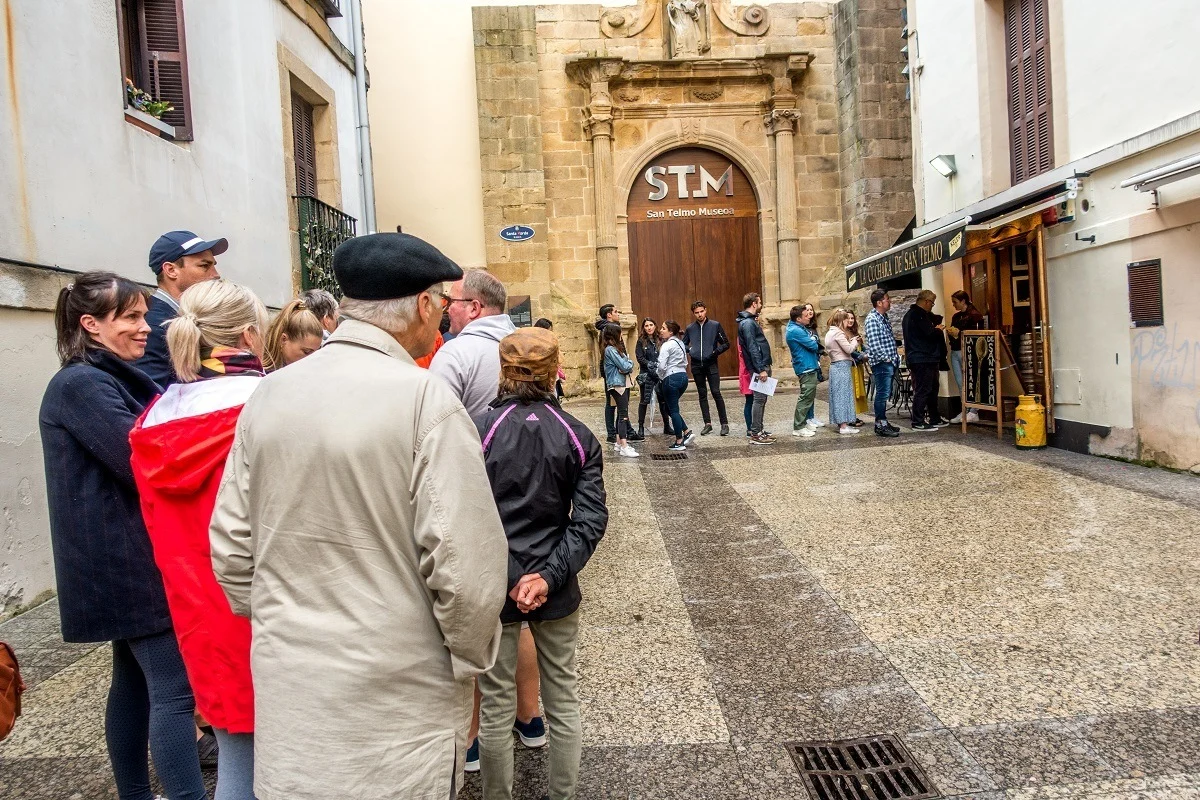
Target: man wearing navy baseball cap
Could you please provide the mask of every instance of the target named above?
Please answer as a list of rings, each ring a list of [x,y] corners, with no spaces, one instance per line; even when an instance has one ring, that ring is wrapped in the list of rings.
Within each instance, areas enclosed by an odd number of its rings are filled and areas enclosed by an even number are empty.
[[[156,275],[158,287],[149,300],[146,321],[151,327],[145,354],[134,364],[164,388],[177,381],[167,347],[165,323],[178,314],[180,297],[187,288],[201,282],[220,279],[215,257],[224,253],[228,248],[227,239],[206,240],[189,231],[171,231],[159,237],[150,250],[149,267]]]

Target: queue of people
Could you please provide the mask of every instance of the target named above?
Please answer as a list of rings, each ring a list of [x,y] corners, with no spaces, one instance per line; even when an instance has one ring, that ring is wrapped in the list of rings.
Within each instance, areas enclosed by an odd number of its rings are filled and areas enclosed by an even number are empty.
[[[217,279],[216,258],[229,244],[176,231],[156,243],[151,265],[160,281],[152,299],[138,284],[110,272],[83,273],[60,292],[55,313],[61,367],[46,390],[40,414],[63,635],[70,642],[112,642],[114,672],[104,724],[114,779],[122,800],[152,800],[149,760],[169,800],[204,798],[196,713],[218,741],[217,796],[221,800],[363,797],[455,797],[467,754],[473,692],[480,696],[479,755],[485,798],[512,797],[512,730],[533,746],[548,744],[551,798],[575,797],[581,744],[575,653],[581,596],[577,579],[608,525],[601,446],[591,432],[557,403],[558,351],[556,336],[542,327],[505,331],[503,287],[461,269],[429,244],[405,234],[375,234],[350,240],[337,249],[332,266],[346,297],[332,308],[320,294],[292,301],[273,323],[252,291]],[[415,362],[433,351],[445,310],[456,333],[425,370]],[[522,699],[521,641],[532,640],[533,694]],[[534,730],[540,665],[548,729]],[[138,366],[155,368],[165,387]],[[617,372],[633,371],[626,357]]]
[[[462,771],[480,771],[487,800],[512,797],[514,731],[526,747],[548,747],[550,798],[575,797],[582,739],[575,662],[581,597],[578,579],[607,526],[602,445],[560,402],[562,374],[552,322],[517,329],[507,315],[505,286],[485,271],[464,271],[429,244],[406,234],[371,234],[340,245],[332,265],[345,297],[311,289],[270,319],[262,302],[247,288],[220,280],[216,262],[229,242],[174,230],[151,247],[154,293],[112,272],[84,272],[60,292],[54,315],[61,368],[47,387],[40,414],[63,635],[68,642],[112,642],[113,666],[105,728],[114,778],[121,800],[151,800],[150,759],[169,800],[204,798],[201,768],[215,757],[218,800],[331,797],[454,797]],[[692,369],[706,435],[714,431],[707,398],[715,404],[721,437],[730,433],[716,359],[736,346],[748,441],[756,446],[776,443],[763,420],[772,387],[773,354],[761,322],[762,297],[747,293],[733,342],[699,300],[691,324],[642,319],[633,359],[626,350],[615,306],[599,309],[607,425],[616,456],[633,457],[657,411],[673,452],[686,450],[697,438],[679,409]],[[830,421],[840,436],[858,433],[866,403],[865,369],[873,373],[877,436],[897,436],[885,413],[899,359],[886,292],[876,290],[862,336],[854,312],[838,308],[821,337],[811,304],[792,307],[785,337],[800,385],[792,434],[811,438],[823,424],[813,413],[823,350],[829,354]],[[932,311],[935,295],[925,290],[904,318],[904,341],[914,385],[913,430],[937,430],[936,379],[949,342],[952,363],[961,375],[961,332],[983,323],[964,292],[953,297],[957,313],[948,327]],[[639,397],[636,431],[629,415],[634,385]]]

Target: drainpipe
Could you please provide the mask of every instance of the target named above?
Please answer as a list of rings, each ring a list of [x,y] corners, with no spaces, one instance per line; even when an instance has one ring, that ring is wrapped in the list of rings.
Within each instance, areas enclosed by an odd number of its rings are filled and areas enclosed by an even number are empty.
[[[366,233],[376,233],[375,193],[367,100],[367,74],[365,62],[364,33],[361,0],[349,0],[349,24],[355,64],[354,74],[356,89],[356,129],[358,137],[360,196]]]

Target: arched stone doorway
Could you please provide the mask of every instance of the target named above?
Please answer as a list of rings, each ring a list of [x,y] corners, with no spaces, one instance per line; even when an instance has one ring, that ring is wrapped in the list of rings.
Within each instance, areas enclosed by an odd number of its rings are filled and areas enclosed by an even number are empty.
[[[753,185],[739,166],[723,154],[701,147],[683,147],[664,152],[643,166],[633,184],[627,203],[627,224],[631,302],[638,319],[648,316],[658,320],[675,319],[683,328],[692,321],[690,305],[697,298],[706,302],[710,318],[720,321],[732,341],[736,334],[735,318],[745,292],[762,292],[761,240],[758,203]],[[722,376],[736,376],[738,369],[734,347],[719,361]]]

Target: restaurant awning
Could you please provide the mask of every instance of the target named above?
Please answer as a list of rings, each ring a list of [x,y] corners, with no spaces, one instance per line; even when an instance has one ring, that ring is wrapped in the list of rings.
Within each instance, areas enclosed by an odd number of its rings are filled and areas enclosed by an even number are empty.
[[[848,291],[853,291],[962,257],[966,247],[966,229],[972,217],[966,216],[944,227],[934,230],[888,249],[869,258],[851,264],[846,267],[846,283]]]

